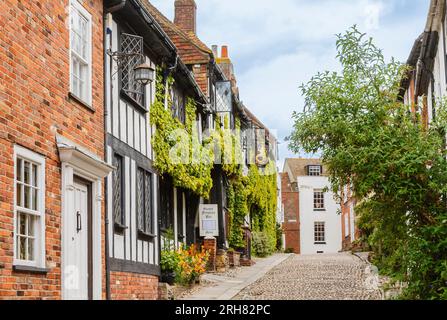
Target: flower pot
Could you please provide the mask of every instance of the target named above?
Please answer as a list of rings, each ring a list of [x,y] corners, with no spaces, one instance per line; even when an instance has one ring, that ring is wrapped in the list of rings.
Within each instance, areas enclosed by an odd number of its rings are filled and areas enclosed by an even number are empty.
[[[170,284],[168,285],[173,285],[175,282],[176,275],[175,272],[163,272],[161,275],[161,282],[166,283]]]

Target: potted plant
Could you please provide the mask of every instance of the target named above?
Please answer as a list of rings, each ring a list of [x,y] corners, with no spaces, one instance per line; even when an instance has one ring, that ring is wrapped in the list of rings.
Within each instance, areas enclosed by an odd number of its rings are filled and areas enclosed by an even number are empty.
[[[170,284],[168,285],[173,285],[175,281],[176,277],[178,273],[179,259],[178,255],[176,251],[166,250],[162,250],[160,258],[161,277],[161,281]]]
[[[173,285],[179,273],[179,256],[174,244],[174,232],[171,227],[163,232],[162,237],[162,249],[160,257],[161,282],[168,283],[169,285]]]

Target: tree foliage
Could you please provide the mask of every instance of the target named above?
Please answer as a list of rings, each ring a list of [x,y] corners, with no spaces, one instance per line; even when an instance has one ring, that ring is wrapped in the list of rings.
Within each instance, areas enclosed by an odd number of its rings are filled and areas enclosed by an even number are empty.
[[[404,298],[431,299],[447,298],[447,225],[446,202],[447,169],[445,145],[445,103],[437,102],[437,116],[428,129],[424,126],[418,113],[414,114],[399,99],[400,82],[409,69],[394,60],[386,62],[380,49],[354,26],[344,34],[337,35],[337,57],[342,66],[341,72],[326,72],[317,74],[306,84],[301,87],[305,100],[304,112],[294,113],[294,130],[290,138],[290,147],[292,151],[320,152],[329,174],[333,190],[337,195],[343,185],[351,184],[354,195],[360,202],[356,209],[364,239],[373,248],[375,262],[384,272],[409,283]]]

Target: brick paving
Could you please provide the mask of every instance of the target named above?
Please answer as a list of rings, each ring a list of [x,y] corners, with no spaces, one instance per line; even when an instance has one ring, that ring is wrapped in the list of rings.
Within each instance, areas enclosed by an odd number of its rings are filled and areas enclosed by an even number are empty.
[[[258,280],[238,293],[233,299],[238,300],[377,300],[381,299],[380,291],[374,287],[374,280],[368,272],[368,264],[359,258],[347,253],[329,255],[293,255],[271,270]]]

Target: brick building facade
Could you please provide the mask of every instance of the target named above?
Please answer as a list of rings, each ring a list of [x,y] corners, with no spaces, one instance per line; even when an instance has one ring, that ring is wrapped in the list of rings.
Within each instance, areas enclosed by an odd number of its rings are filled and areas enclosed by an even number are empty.
[[[281,173],[281,187],[283,208],[284,212],[284,216],[283,231],[285,235],[285,249],[290,252],[300,254],[300,234],[299,211],[299,194],[295,186],[291,182],[287,173]]]
[[[63,213],[71,196],[62,181],[66,178],[71,179],[70,187],[78,187],[72,180],[77,169],[83,169],[85,179],[78,185],[94,187],[92,208],[95,219],[102,221],[103,211],[101,176],[97,171],[109,169],[101,161],[104,152],[103,97],[103,1],[97,0],[73,4],[68,1],[26,1],[4,0],[0,5],[0,131],[0,299],[60,299],[67,295],[68,281],[63,283],[64,266],[62,261],[68,247],[68,239],[63,236],[64,228]],[[93,298],[103,298],[103,239],[103,229],[100,223],[95,230],[99,232],[92,247],[95,255],[95,266],[89,265],[95,278],[88,280],[89,296]],[[73,72],[76,54],[82,55],[84,75],[85,85],[76,84]],[[73,46],[81,41],[74,39],[81,20],[87,28],[81,36],[87,45],[83,50]],[[77,160],[79,168],[73,164]],[[88,162],[91,167],[83,165]]]

